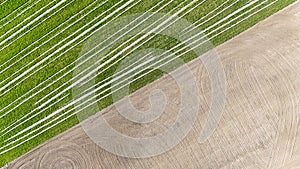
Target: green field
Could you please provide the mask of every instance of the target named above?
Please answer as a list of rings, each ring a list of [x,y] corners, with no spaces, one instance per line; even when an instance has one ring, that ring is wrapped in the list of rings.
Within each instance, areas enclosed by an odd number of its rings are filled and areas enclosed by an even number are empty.
[[[151,0],[120,1],[114,0],[103,1],[85,0],[68,0],[64,1],[36,0],[27,1],[23,0],[1,0],[0,5],[0,109],[0,166],[4,165],[52,137],[64,131],[78,123],[76,115],[71,116],[57,125],[53,124],[73,113],[72,106],[67,109],[20,134],[15,136],[21,131],[34,124],[72,101],[72,89],[67,90],[56,98],[51,100],[56,95],[72,84],[74,63],[79,56],[85,43],[93,33],[111,20],[132,14],[141,13],[148,11],[173,14],[192,2],[180,0],[169,1]],[[205,33],[215,47],[230,39],[295,1],[296,0],[259,0],[255,1],[243,0],[207,0],[205,1],[196,1],[188,8],[177,15],[189,21],[202,30],[207,30]],[[151,48],[169,49],[181,43],[175,39],[161,35],[150,35],[147,42],[140,46],[136,50]],[[144,76],[136,76],[137,80],[130,84],[130,93],[162,76],[163,72],[156,70]],[[110,67],[96,77],[98,82],[110,79],[117,67],[116,59],[102,69]],[[114,45],[112,54],[107,56],[106,60],[115,55],[123,48],[137,40],[140,36],[130,39],[126,39]],[[112,104],[112,99],[109,91],[101,94],[98,98],[108,95],[98,102],[100,109],[104,108]],[[190,51],[180,57],[185,61],[190,61],[198,56]],[[132,47],[123,53],[120,57],[131,53]],[[98,23],[96,27],[87,32],[84,31]],[[126,3],[129,5],[120,10],[116,10]],[[40,132],[52,124],[51,129]],[[173,69],[179,65],[169,65]],[[249,4],[244,10],[238,10]],[[59,116],[57,121],[50,121]],[[189,13],[185,12],[194,7]],[[240,11],[231,16],[235,11]],[[182,52],[189,50],[185,48]],[[224,21],[220,22],[224,17]],[[65,46],[68,42],[72,42]],[[103,22],[100,22],[107,17]]]

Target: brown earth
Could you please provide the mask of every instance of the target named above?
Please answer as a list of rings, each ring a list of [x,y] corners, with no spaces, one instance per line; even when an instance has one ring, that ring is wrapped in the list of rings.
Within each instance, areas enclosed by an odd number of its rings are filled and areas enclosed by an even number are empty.
[[[9,164],[7,168],[18,169],[23,169],[33,168],[38,169],[57,168],[61,169],[66,168],[91,169],[106,168],[263,168],[300,168],[300,117],[300,9],[300,0],[263,21],[229,41],[215,48],[221,58],[226,76],[226,101],[225,110],[218,127],[206,142],[199,144],[197,138],[208,115],[210,94],[210,82],[204,67],[198,59],[192,61],[188,64],[197,80],[202,103],[194,128],[190,131],[185,139],[175,147],[163,154],[151,158],[139,159],[126,158],[114,155],[97,146],[85,133],[80,124],[73,127],[67,131],[51,139]],[[87,120],[92,124],[102,114],[112,127],[121,132],[130,136],[141,137],[154,135],[163,131],[174,122],[180,103],[178,86],[170,76],[166,75],[153,83],[144,87],[131,95],[131,100],[138,110],[146,110],[149,106],[148,94],[155,89],[161,89],[165,94],[168,101],[164,114],[154,122],[147,124],[138,124],[130,122],[118,114],[116,107],[110,106]]]

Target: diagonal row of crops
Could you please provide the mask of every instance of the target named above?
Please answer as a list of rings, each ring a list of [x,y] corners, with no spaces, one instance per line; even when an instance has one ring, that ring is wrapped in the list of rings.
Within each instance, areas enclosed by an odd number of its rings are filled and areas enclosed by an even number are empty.
[[[129,0],[54,0],[5,0],[0,2],[0,127],[0,166],[27,152],[34,147],[52,137],[78,123],[76,116],[77,110],[72,99],[72,89],[76,80],[73,76],[75,65],[84,44],[96,31],[104,29],[106,25],[118,18],[131,14],[147,12],[154,12],[167,13],[187,20],[194,25],[181,31],[183,35],[193,32],[193,26],[201,29],[213,45],[218,45],[233,37],[251,26],[295,1],[296,0],[208,0],[191,1]],[[110,82],[119,62],[131,53],[140,49],[159,48],[170,51],[187,62],[198,56],[175,39],[160,35],[150,34],[146,36],[137,35],[114,45],[113,50],[109,52],[105,58],[89,71],[97,70],[97,84],[83,94],[97,93],[97,101],[100,108],[105,108],[112,103]],[[162,76],[163,72],[157,70],[151,71],[144,66],[143,58],[128,62],[128,68],[123,73],[137,67],[133,78],[130,82],[130,91],[132,92]],[[147,63],[157,67],[171,58],[166,54]],[[160,30],[173,24],[162,19],[152,27],[148,27],[149,31],[155,29]],[[192,40],[197,46],[206,44],[196,38]],[[171,69],[178,67],[170,62]],[[124,76],[125,80],[130,76]],[[210,48],[205,48],[204,52]],[[125,85],[120,82],[120,86]]]

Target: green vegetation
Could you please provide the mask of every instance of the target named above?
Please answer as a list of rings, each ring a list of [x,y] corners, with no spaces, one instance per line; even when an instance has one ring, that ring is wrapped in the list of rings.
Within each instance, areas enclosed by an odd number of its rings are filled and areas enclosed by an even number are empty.
[[[30,68],[54,52],[69,41],[75,38],[91,26],[110,14],[124,3],[117,0],[111,0],[102,4],[103,1],[85,0],[67,0],[58,7],[45,15],[41,15],[60,1],[42,0],[24,1],[26,0],[9,0],[0,6],[0,42],[4,42],[0,47],[0,88],[1,88]],[[29,73],[25,75],[26,80],[19,79],[0,92],[0,116],[4,115],[0,121],[0,131],[6,128],[19,119],[30,113],[48,99],[54,96],[73,82],[68,82],[73,76],[72,72],[52,84],[55,80],[74,67],[73,63],[78,57],[86,40],[83,39],[91,35],[91,31],[95,30],[100,27],[123,11],[122,10],[109,18],[106,22],[102,23],[82,37],[79,38],[65,49],[55,54]],[[262,20],[295,1],[296,0],[259,0],[248,7],[213,27],[205,33],[210,39],[212,36],[211,43],[216,46],[232,38]],[[183,17],[187,20],[198,25],[201,30],[205,29],[239,9],[253,1],[241,0],[237,2],[234,0],[208,0]],[[50,114],[68,103],[72,101],[72,88],[58,98],[47,104],[46,107],[40,110],[35,110],[31,116],[47,108],[45,111],[0,137],[0,152],[3,152],[40,132],[41,130],[35,132],[14,143],[11,142],[50,121],[50,119],[34,127],[34,128],[7,142],[6,140]],[[43,142],[75,125],[78,121],[75,115],[56,126],[32,139],[0,155],[0,167],[32,149]],[[180,43],[174,39],[157,35],[138,49],[155,48],[168,49]],[[130,85],[130,93],[162,76],[163,72],[157,70],[146,76],[140,77]],[[152,7],[162,1],[159,0],[143,0],[121,15],[121,16],[148,11]],[[173,13],[179,10],[178,6],[183,6],[192,1],[175,0],[158,12],[167,13],[173,9]],[[109,77],[115,72],[117,65],[115,65],[97,76],[97,82]],[[196,21],[215,9],[226,1],[225,6],[207,16],[207,18],[213,18],[201,25]],[[112,104],[112,98],[109,96],[98,102],[100,108],[104,108]],[[181,57],[184,61],[189,61],[197,57],[193,52],[189,52]],[[21,28],[39,16],[43,16],[37,21],[31,24],[25,29]],[[248,18],[247,17],[271,3],[273,4]],[[40,103],[36,105],[42,98],[52,92],[54,92]],[[234,3],[231,7],[216,15],[219,11]],[[19,30],[19,34],[7,40],[6,39]],[[222,26],[227,23],[231,23],[214,32],[211,31]],[[17,15],[29,6],[30,8],[21,15]],[[253,10],[252,8],[262,2],[265,2]],[[66,86],[57,91],[54,90],[66,84]],[[152,12],[157,11],[160,5],[152,10]],[[61,114],[73,108],[71,107],[61,113]],[[230,29],[229,26],[239,23]],[[116,48],[121,44],[115,44],[114,48]],[[130,53],[128,49],[123,55]],[[167,4],[170,1],[166,1],[161,4]],[[241,15],[241,17],[233,21],[232,20]],[[11,145],[4,148],[9,142]],[[110,91],[101,95],[100,97],[110,92]],[[102,16],[97,18],[100,14],[104,14]],[[223,33],[217,34],[225,29]],[[79,19],[85,15],[84,19]],[[79,41],[79,45],[74,46]],[[72,46],[71,50],[66,50]],[[175,65],[171,65],[173,70]],[[27,98],[31,98],[23,102]],[[61,43],[65,38],[68,38]]]

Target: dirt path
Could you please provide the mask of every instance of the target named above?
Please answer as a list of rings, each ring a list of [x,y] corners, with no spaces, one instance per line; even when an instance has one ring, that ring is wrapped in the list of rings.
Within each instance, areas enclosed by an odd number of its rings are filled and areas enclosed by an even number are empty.
[[[136,159],[126,158],[114,155],[97,146],[85,133],[80,124],[48,141],[11,163],[7,168],[20,169],[34,168],[38,169],[57,168],[61,169],[66,168],[90,169],[109,168],[231,168],[300,168],[300,130],[299,126],[300,114],[300,0],[294,4],[263,21],[231,40],[217,47],[216,50],[220,55],[225,71],[227,81],[226,104],[224,113],[218,127],[214,133],[206,142],[199,144],[197,139],[207,117],[210,103],[210,82],[205,69],[197,59],[188,64],[197,78],[197,84],[199,88],[202,103],[194,127],[183,141],[166,153],[154,157],[143,159]],[[86,121],[92,125],[103,113],[105,118],[112,127],[125,134],[137,137],[151,136],[161,132],[174,122],[179,105],[179,90],[174,80],[167,75],[131,95],[131,101],[138,109],[145,110],[149,107],[148,95],[154,89],[161,89],[169,101],[162,116],[154,122],[142,125],[133,123],[120,116],[114,106],[109,107]]]

